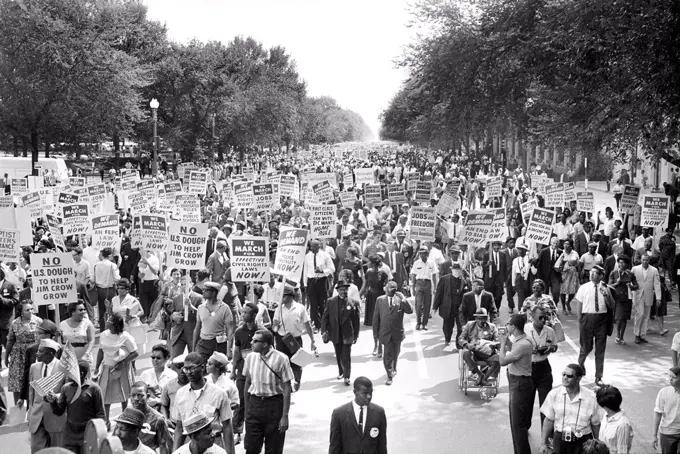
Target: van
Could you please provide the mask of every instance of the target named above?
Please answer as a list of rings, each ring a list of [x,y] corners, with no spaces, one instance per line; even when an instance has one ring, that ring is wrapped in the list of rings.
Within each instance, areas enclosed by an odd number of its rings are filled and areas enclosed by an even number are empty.
[[[0,157],[0,178],[4,178],[4,174],[8,174],[8,178],[24,178],[31,175],[31,157]],[[44,175],[47,170],[50,174],[53,170],[57,176],[57,181],[69,181],[68,169],[64,160],[60,158],[49,158],[39,157],[37,165],[40,169],[40,175]]]

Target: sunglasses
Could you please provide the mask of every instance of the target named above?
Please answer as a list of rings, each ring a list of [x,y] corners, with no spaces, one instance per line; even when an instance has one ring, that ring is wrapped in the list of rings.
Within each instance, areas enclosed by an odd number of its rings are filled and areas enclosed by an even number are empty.
[[[575,375],[573,374],[562,373],[562,376],[570,379],[575,377]]]
[[[153,360],[161,360],[165,358],[162,356],[151,356],[150,358]]]
[[[537,319],[542,321],[546,320],[546,317],[544,316],[539,316],[535,318],[537,318]]]

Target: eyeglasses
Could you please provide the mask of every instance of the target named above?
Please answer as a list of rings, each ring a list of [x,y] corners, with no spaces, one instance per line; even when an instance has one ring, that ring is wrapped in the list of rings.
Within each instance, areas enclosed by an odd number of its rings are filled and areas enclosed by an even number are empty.
[[[546,317],[544,316],[539,316],[535,318],[537,318],[537,319],[542,321],[546,320]]]
[[[182,369],[185,373],[189,372],[188,373],[192,372],[201,368],[203,366],[197,365],[189,367],[184,366]]]
[[[150,358],[153,360],[161,360],[165,358],[162,356],[151,356]]]
[[[575,375],[573,374],[562,373],[562,376],[570,379],[575,377]]]

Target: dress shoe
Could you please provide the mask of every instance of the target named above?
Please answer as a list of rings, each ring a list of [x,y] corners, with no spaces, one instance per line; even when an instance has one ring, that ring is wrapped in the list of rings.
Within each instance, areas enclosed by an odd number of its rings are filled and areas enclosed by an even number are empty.
[[[420,328],[423,330],[428,330],[428,329],[426,325],[424,325]]]
[[[661,331],[660,334],[662,336],[666,335],[669,331],[668,329],[665,329]]]
[[[648,343],[648,340],[646,338],[642,337],[640,337],[640,342],[643,343]]]
[[[635,336],[635,342],[636,344],[640,344],[641,342],[641,341],[639,336]]]
[[[337,376],[337,379],[342,379],[344,375],[341,373]]]
[[[512,308],[509,309],[509,314],[513,314],[514,313],[514,309]]]
[[[392,377],[388,377],[385,384],[389,386],[392,385]]]
[[[344,384],[347,386],[350,386],[351,382],[350,384],[350,380],[349,378],[345,378],[344,380]]]
[[[383,352],[380,350],[378,353],[377,357],[380,358],[384,357],[383,356]]]
[[[396,376],[397,375],[397,371],[395,368],[392,372],[392,377]]]
[[[375,348],[374,349],[372,353],[373,356],[377,356],[378,352],[378,348],[377,347]]]
[[[419,324],[417,324],[416,329],[416,330],[420,331],[418,330],[421,330],[421,325]]]
[[[595,383],[596,386],[601,388],[605,386],[605,384],[602,379],[603,378],[596,378]]]
[[[616,339],[615,337],[615,342],[616,344],[620,344],[621,340],[621,339],[617,337]]]
[[[234,445],[237,445],[241,443],[241,434],[235,434],[234,437]]]

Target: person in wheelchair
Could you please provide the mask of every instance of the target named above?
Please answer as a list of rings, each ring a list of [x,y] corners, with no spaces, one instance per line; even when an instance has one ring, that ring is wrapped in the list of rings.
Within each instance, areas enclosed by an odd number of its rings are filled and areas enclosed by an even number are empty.
[[[498,332],[496,326],[488,321],[488,311],[484,308],[479,308],[474,315],[475,320],[469,322],[464,326],[458,341],[459,346],[464,350],[462,355],[471,372],[477,376],[474,386],[491,386],[490,378],[496,379],[500,370],[500,363],[499,356],[497,351],[500,345],[498,341]],[[489,366],[483,374],[479,368],[477,361],[483,361]]]

